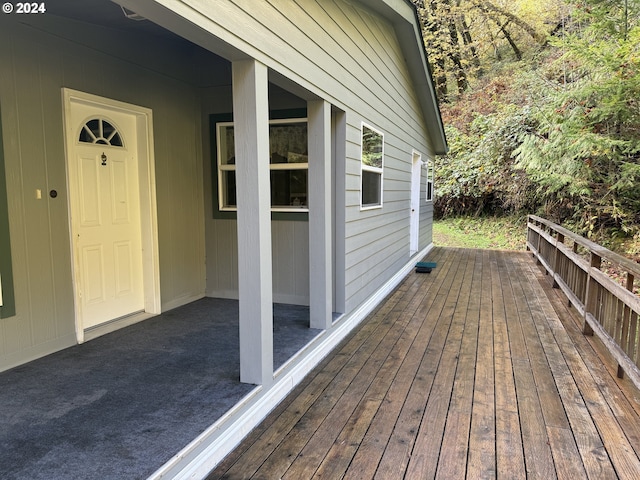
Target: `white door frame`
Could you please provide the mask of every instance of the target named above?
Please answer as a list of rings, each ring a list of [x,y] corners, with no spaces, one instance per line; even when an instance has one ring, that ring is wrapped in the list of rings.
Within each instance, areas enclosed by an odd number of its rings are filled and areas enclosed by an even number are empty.
[[[70,89],[62,88],[65,134],[65,151],[70,241],[76,334],[78,343],[82,343],[87,340],[161,313],[160,278],[155,177],[155,168],[153,143],[152,114],[151,109],[106,98]],[[72,216],[69,168],[79,127],[71,124],[71,107],[72,103],[94,106],[97,108],[120,112],[135,116],[138,149],[137,153],[139,182],[144,298],[144,312],[128,317],[120,322],[109,323],[93,331],[88,335],[83,326],[78,284],[79,266],[75,249],[74,235],[76,219]]]
[[[422,166],[421,154],[414,150],[412,154],[411,185],[410,200],[410,256],[412,256],[419,251],[419,227],[420,205],[421,172]]]

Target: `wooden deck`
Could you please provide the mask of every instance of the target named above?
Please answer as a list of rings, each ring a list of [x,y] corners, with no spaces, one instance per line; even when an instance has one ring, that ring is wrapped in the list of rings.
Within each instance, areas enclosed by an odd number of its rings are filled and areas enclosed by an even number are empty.
[[[305,479],[309,478],[392,479],[444,478],[636,479],[640,477],[640,394],[628,381],[616,379],[616,366],[593,337],[582,336],[580,323],[560,292],[552,288],[528,253],[437,248],[427,258],[439,264],[431,274],[411,274],[387,300],[328,358],[306,378],[292,394],[213,471],[209,478]]]

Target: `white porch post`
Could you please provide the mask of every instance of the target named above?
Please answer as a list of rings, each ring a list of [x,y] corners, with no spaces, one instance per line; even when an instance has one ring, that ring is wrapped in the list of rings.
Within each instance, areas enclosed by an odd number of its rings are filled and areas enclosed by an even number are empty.
[[[236,170],[238,249],[240,344],[240,382],[265,385],[273,381],[273,352],[272,269],[269,152],[268,90],[267,67],[252,59],[236,61],[232,63],[233,85],[233,105]]]
[[[308,113],[308,153],[309,171],[308,175],[309,215],[310,317],[310,328],[328,329],[332,323],[332,293],[331,212],[331,105],[325,101],[318,100],[308,101],[307,107]]]

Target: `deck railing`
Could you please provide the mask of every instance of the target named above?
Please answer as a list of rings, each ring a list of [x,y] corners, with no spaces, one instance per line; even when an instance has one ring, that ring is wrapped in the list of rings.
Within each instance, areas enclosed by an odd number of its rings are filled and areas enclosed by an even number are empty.
[[[553,278],[553,285],[562,289],[573,306],[579,311],[585,322],[583,332],[588,335],[597,334],[618,363],[618,375],[621,379],[625,372],[637,387],[640,388],[640,347],[639,343],[640,331],[640,297],[634,293],[634,277],[640,277],[640,265],[541,217],[530,215],[528,219],[527,240],[527,247]],[[617,281],[605,271],[613,271],[623,276]]]

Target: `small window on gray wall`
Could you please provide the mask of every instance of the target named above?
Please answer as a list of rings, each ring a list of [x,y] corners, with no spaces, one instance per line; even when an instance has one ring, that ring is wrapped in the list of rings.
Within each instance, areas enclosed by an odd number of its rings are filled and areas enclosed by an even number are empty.
[[[382,194],[383,190],[382,186],[383,174],[384,152],[384,139],[383,134],[368,126],[363,123],[362,128],[361,174],[361,209],[380,208],[382,205]]]
[[[272,211],[289,212],[308,211],[307,195],[308,161],[307,118],[292,118],[290,119],[274,119],[269,121],[271,207]],[[237,211],[236,186],[236,176],[234,127],[232,122],[218,122],[216,132],[219,204],[218,208],[222,211]]]
[[[434,162],[430,159],[426,164],[427,175],[426,190],[426,202],[433,201],[434,197]]]

